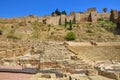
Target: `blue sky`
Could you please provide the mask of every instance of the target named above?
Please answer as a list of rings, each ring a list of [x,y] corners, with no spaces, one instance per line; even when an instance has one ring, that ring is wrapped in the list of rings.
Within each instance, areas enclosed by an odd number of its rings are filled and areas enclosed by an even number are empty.
[[[98,12],[102,12],[102,10],[104,7],[108,8],[108,11],[112,10],[110,9],[115,9],[120,10],[120,0],[1,0],[0,3],[0,17],[7,17],[9,18],[14,17],[18,17],[27,16],[31,14],[37,15],[39,16],[50,15],[52,12],[53,11],[57,8],[61,11],[64,10],[66,10],[67,14],[68,13],[72,11],[79,12],[86,11],[87,7],[88,8],[96,7],[98,11]]]

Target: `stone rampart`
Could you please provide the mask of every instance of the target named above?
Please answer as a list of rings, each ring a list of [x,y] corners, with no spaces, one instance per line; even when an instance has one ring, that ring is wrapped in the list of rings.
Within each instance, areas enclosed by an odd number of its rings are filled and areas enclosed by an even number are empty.
[[[75,13],[74,17],[75,15],[74,19],[75,17],[75,24],[81,23],[80,22],[80,17],[81,19],[80,13]]]
[[[89,14],[85,14],[87,13],[83,14],[80,14],[80,22],[88,22],[89,20]]]
[[[67,16],[65,15],[61,15],[60,18],[60,23],[58,24],[62,25],[60,24],[65,24],[65,19],[67,19]]]
[[[2,23],[6,22],[10,23],[23,22],[27,23],[32,22],[37,22],[35,21],[40,22],[41,22],[45,24],[56,25],[66,24],[65,23],[65,17],[69,23],[70,19],[73,23],[78,24],[82,22],[96,22],[99,20],[97,19],[103,18],[105,20],[110,20],[111,15],[112,12],[114,16],[111,16],[115,19],[113,20],[118,20],[118,11],[116,10],[112,10],[111,14],[110,11],[108,14],[108,12],[98,13],[96,10],[96,8],[91,8],[89,9],[85,12],[71,12],[69,16],[65,15],[56,16],[58,15],[54,16],[46,16],[40,17],[34,16],[30,16],[19,18],[1,18],[0,21]],[[0,26],[4,26],[2,25],[0,25]]]
[[[91,12],[90,15],[90,21],[93,22],[97,22],[97,12]]]
[[[112,14],[108,13],[98,13],[97,16],[98,19],[102,18],[106,20],[110,20],[110,15]]]
[[[54,17],[50,17],[50,18],[46,20],[46,24],[57,25],[61,24],[60,23],[60,16],[56,16]]]
[[[106,12],[102,13],[98,13],[96,10],[96,8],[91,8],[89,9],[85,12],[80,13],[80,12],[75,13],[77,12],[71,12],[69,16],[64,15],[58,16],[51,16],[43,20],[42,22],[45,22],[46,24],[59,25],[66,23],[65,22],[65,17],[69,23],[70,19],[73,23],[78,24],[82,22],[97,22],[98,20],[98,19],[102,18],[106,20],[110,20],[110,17],[111,13],[104,13]],[[116,14],[116,11],[113,10],[113,13]],[[115,18],[118,16],[114,16]]]
[[[114,19],[116,19],[114,20],[118,19],[118,11],[117,10],[113,10]]]

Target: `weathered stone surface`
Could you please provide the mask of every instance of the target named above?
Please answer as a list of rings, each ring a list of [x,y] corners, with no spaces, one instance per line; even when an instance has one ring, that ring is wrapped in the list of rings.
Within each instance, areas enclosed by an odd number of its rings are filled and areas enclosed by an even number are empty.
[[[93,22],[97,22],[97,12],[91,12],[90,15],[90,21]]]
[[[74,15],[69,15],[71,16],[67,16],[67,21],[71,21],[70,20],[74,23],[75,23],[74,20]]]
[[[76,24],[80,23],[80,17],[81,19],[80,13],[75,13],[75,18],[74,16],[75,21],[75,25]]]
[[[2,18],[1,17],[0,22],[7,22],[9,23],[4,25],[0,24],[0,26],[14,26],[10,24],[13,23],[20,22],[24,22],[25,24],[29,24],[30,22],[34,22],[38,21],[36,22],[41,22],[45,24],[56,25],[64,24],[65,23],[65,19],[66,17],[67,21],[70,21],[70,19],[73,23],[78,24],[81,22],[97,22],[98,19],[102,18],[106,20],[110,20],[110,16],[111,14],[110,12],[106,13],[98,13],[96,10],[96,8],[90,8],[85,12],[71,12],[70,15],[66,16],[66,15],[57,16],[57,15],[50,16],[46,16],[40,17],[30,15],[32,16],[29,16],[20,18],[16,18],[8,19]],[[116,10],[112,10],[114,16],[111,17],[115,18],[113,20],[115,23],[117,19],[118,21],[118,11]]]
[[[60,23],[60,16],[55,16],[57,17],[50,17],[50,18],[46,20],[46,24],[57,25],[61,24]]]
[[[89,20],[89,14],[85,13],[86,14],[80,14],[80,22],[88,22]]]
[[[70,11],[70,16],[74,16],[75,14],[76,13],[72,11],[71,13]]]
[[[106,77],[118,80],[120,80],[119,73],[116,73],[112,72],[114,73],[104,71],[98,70],[98,74]]]
[[[96,8],[90,8],[88,9],[87,9],[86,13],[96,12]]]
[[[64,15],[58,16],[53,16],[45,17],[47,18],[43,19],[43,22],[47,23],[45,24],[50,24],[55,25],[64,24],[65,23],[65,19],[66,17],[67,21],[70,21],[70,19],[73,23],[78,24],[81,22],[98,22],[96,21],[100,18],[102,18],[106,20],[110,20],[110,14],[112,13],[98,13],[96,10],[96,8],[91,8],[89,9],[85,12],[71,12],[69,16]],[[114,11],[113,12],[116,16],[116,11]],[[117,18],[117,16],[114,17]]]
[[[60,18],[60,23],[58,24],[62,25],[60,24],[65,24],[65,17],[67,20],[67,16],[65,15],[61,15]]]
[[[110,20],[110,17],[111,13],[98,13],[97,16],[98,19],[102,18],[106,20]]]
[[[114,20],[118,19],[118,11],[117,10],[113,10],[114,19],[116,19]]]

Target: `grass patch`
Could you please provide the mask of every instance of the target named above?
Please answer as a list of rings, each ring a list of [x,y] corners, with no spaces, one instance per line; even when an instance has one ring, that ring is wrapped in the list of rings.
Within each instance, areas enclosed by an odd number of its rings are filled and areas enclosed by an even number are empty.
[[[116,24],[111,21],[105,20],[100,22],[100,26],[110,32],[116,31],[115,30],[116,28]]]

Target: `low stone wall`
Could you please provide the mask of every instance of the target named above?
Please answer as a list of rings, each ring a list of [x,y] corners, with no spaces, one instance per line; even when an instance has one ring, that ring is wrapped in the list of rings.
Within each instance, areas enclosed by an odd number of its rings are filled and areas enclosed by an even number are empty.
[[[120,76],[119,78],[120,74],[120,73],[113,73],[104,71],[98,70],[98,74],[106,77],[118,80],[120,80]]]

